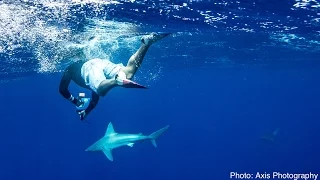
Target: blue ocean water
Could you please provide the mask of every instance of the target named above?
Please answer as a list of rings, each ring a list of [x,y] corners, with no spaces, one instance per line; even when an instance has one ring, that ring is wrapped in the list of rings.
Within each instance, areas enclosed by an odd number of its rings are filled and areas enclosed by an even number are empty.
[[[230,179],[230,172],[243,173],[319,173],[319,119],[320,86],[319,39],[320,2],[316,0],[250,1],[192,1],[139,1],[52,0],[16,1],[5,0],[0,2],[0,59],[1,95],[0,112],[1,116],[0,135],[1,144],[0,155],[0,180],[53,180],[75,179],[79,180],[106,179],[221,179]],[[135,80],[148,86],[148,90],[117,88],[110,91],[87,118],[90,123],[84,123],[79,120],[74,106],[60,95],[58,89],[63,70],[73,60],[63,58],[69,44],[84,45],[87,58],[107,58],[116,63],[125,63],[138,48],[141,36],[151,32],[172,32],[170,36],[154,44],[149,50]],[[85,152],[84,150],[104,135],[109,122],[113,123],[115,130],[120,133],[138,133],[149,134],[169,124],[169,129],[157,140],[158,148],[154,148],[149,141],[138,143],[131,147],[121,147],[113,151],[114,161],[109,161],[102,152]],[[75,95],[81,92],[91,93],[71,83],[70,91]],[[269,136],[278,129],[273,142],[266,141],[260,137]]]

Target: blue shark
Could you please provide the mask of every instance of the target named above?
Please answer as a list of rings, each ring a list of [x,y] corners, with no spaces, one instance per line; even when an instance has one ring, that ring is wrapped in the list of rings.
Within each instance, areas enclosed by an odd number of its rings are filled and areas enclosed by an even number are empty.
[[[149,135],[143,135],[142,133],[136,134],[120,134],[116,132],[115,131],[111,122],[108,125],[105,135],[85,150],[86,151],[102,151],[105,155],[110,161],[114,161],[113,160],[112,150],[119,147],[123,146],[127,146],[132,147],[136,142],[146,140],[150,140],[154,147],[158,147],[155,140],[164,132],[169,128],[169,125],[168,125],[161,129]]]
[[[271,135],[269,135],[261,137],[261,139],[262,139],[269,142],[273,142],[274,143],[278,134],[280,130],[280,128],[278,128],[274,130]]]

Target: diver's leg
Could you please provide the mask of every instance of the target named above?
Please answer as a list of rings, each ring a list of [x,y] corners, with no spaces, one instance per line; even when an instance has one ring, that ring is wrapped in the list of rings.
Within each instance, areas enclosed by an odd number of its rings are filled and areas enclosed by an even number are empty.
[[[171,33],[166,33],[160,34],[152,33],[152,34],[145,36],[141,39],[142,43],[140,46],[140,47],[130,58],[127,63],[126,67],[122,68],[122,71],[126,73],[126,77],[127,79],[131,79],[135,74],[138,69],[141,65],[146,54],[150,46],[157,41],[169,35]]]
[[[136,53],[132,55],[128,61],[128,62],[125,68],[122,69],[123,73],[124,71],[126,75],[126,78],[131,79],[134,75],[138,69],[141,65],[148,50],[150,46],[142,43],[140,47],[136,52]]]
[[[104,96],[113,88],[117,86],[117,83],[115,79],[106,79],[102,81],[99,85],[97,89],[97,92],[99,96]]]

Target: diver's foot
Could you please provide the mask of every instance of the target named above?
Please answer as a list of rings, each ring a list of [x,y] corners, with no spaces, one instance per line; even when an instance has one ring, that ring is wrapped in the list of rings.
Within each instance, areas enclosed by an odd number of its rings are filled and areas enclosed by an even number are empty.
[[[141,40],[142,43],[149,46],[154,43],[163,38],[171,34],[172,33],[151,33],[151,34],[143,36]]]

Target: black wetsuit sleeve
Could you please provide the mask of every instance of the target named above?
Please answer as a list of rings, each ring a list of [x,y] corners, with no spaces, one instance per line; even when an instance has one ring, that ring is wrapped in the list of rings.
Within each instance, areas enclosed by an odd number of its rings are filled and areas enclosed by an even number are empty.
[[[59,87],[59,91],[62,96],[66,99],[70,100],[74,105],[75,103],[76,105],[77,101],[75,98],[71,99],[70,98],[72,97],[71,94],[68,89],[70,83],[72,78],[72,74],[71,73],[70,68],[67,68],[64,73],[61,79]]]
[[[99,95],[93,91],[92,92],[92,97],[89,105],[85,111],[87,115],[88,114],[95,108],[95,107],[99,101]]]

